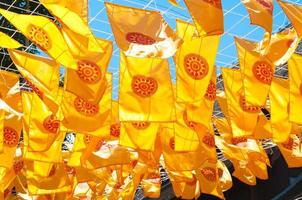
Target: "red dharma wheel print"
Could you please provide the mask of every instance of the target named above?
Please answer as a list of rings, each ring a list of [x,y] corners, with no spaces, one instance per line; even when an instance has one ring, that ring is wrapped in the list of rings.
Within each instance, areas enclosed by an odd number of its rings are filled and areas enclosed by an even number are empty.
[[[28,28],[28,35],[31,41],[35,44],[42,50],[46,51],[50,49],[51,47],[51,42],[48,34],[41,28],[34,25],[29,25]]]
[[[206,168],[202,168],[200,171],[203,176],[209,181],[211,182],[215,182],[217,179],[216,174],[216,170],[213,168],[209,167],[204,167]]]
[[[133,77],[132,80],[131,86],[134,93],[139,96],[144,98],[149,97],[150,97],[155,94],[158,88],[158,84],[156,80],[155,79],[151,77],[146,77],[141,75],[137,75]]]
[[[221,0],[203,0],[206,2],[211,4],[216,7],[220,9],[222,8]]]
[[[59,119],[58,121],[54,115],[51,115],[49,116],[44,120],[43,125],[46,130],[50,133],[54,133],[54,134],[58,133],[59,128],[60,126],[60,124]]]
[[[89,145],[92,141],[94,138],[99,140],[97,142],[97,144],[96,142],[95,149],[96,151],[100,149],[102,146],[104,142],[105,141],[101,139],[90,135],[85,135],[84,138],[84,143],[87,145]]]
[[[209,84],[205,95],[204,96],[205,98],[211,101],[214,101],[216,97],[216,84],[211,80]]]
[[[271,1],[272,0],[255,0],[259,3],[267,10],[271,13],[273,12],[273,5]]]
[[[247,138],[243,136],[241,137],[233,137],[231,140],[232,144],[237,145],[237,144],[247,142]]]
[[[282,146],[287,149],[290,150],[291,150],[297,145],[293,142],[295,141],[291,138],[289,138],[287,142],[282,143]]]
[[[202,142],[208,146],[208,147],[213,148],[215,147],[215,139],[213,135],[211,134],[207,134],[203,136]]]
[[[151,123],[146,121],[141,121],[143,122],[133,122],[131,123],[134,128],[141,130],[141,129],[145,129],[149,127]]]
[[[100,81],[102,74],[99,66],[92,62],[84,60],[80,60],[82,61],[78,61],[77,65],[78,65],[76,72],[80,79],[86,83],[90,84],[94,84]]]
[[[25,78],[24,80],[25,80],[28,85],[32,90],[34,92],[39,96],[39,98],[43,100],[44,94],[39,88],[35,86],[32,82]]]
[[[261,82],[265,84],[271,84],[273,77],[274,71],[273,73],[273,68],[271,64],[265,61],[257,61],[253,66],[252,70],[255,77]]]
[[[114,137],[119,137],[120,135],[120,124],[118,123],[114,124],[113,123],[110,127],[110,135]]]
[[[171,137],[169,141],[169,147],[173,150],[175,150],[175,138],[173,137]]]
[[[259,113],[261,111],[261,107],[259,106],[254,106],[250,105],[252,106],[246,104],[246,100],[244,96],[242,95],[241,95],[239,100],[240,106],[241,107],[243,111],[251,113]]]
[[[77,98],[74,101],[74,106],[77,111],[82,114],[88,116],[93,116],[97,114],[99,110],[99,106],[97,104],[93,104],[79,97],[75,97]]]
[[[152,37],[142,34],[143,33],[134,32],[130,32],[126,34],[126,39],[128,42],[142,45],[151,45],[155,43],[156,43],[156,39],[155,41]]]
[[[23,161],[22,160],[18,160],[14,162],[13,167],[15,174],[18,174],[23,168]]]
[[[19,137],[17,131],[14,129],[10,127],[6,126],[5,126],[3,130],[3,137],[4,141],[3,141],[5,145],[7,145],[9,147],[15,147],[17,146],[19,141]]]
[[[193,121],[189,121],[188,118],[186,110],[183,114],[183,119],[186,125],[190,128],[194,130],[196,130],[197,124],[197,123]]]
[[[208,74],[209,68],[208,64],[206,59],[201,56],[197,54],[189,54],[184,57],[184,66],[185,70],[189,76],[195,80],[200,80],[202,79]]]
[[[300,85],[300,95],[302,95],[302,82]]]

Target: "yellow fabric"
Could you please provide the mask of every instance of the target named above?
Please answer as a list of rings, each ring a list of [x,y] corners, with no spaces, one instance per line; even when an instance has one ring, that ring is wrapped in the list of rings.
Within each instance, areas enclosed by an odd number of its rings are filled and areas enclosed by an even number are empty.
[[[158,168],[154,169],[150,168],[148,168],[148,170],[144,175],[143,180],[142,178],[141,185],[142,187],[144,192],[144,196],[150,198],[158,198],[160,197],[161,185],[160,173]]]
[[[168,2],[177,7],[182,8],[177,1],[178,0],[168,0]]]
[[[38,96],[34,93],[22,92],[23,116],[23,128],[28,134],[28,151],[33,152],[41,152],[46,151],[50,148],[53,143],[57,138],[60,131],[60,124],[59,120],[56,115],[52,113]]]
[[[222,172],[221,177],[219,171],[218,172],[221,188],[223,192],[224,192],[230,189],[231,188],[233,184],[232,183],[232,177],[227,167],[224,163],[225,162],[223,162],[219,160],[217,160],[217,166],[218,170],[220,170]]]
[[[224,24],[223,13],[222,9],[221,0],[213,1],[204,1],[188,0],[184,0],[185,3],[188,8],[188,9],[195,24],[199,33],[199,36],[212,35],[221,35],[224,31]]]
[[[288,137],[291,132],[291,124],[289,120],[289,115],[288,110],[290,97],[289,99],[289,81],[284,79],[278,78],[274,78],[269,92],[270,104],[271,123],[273,136],[272,138],[274,142],[278,143],[287,141]]]
[[[41,3],[48,4],[56,4],[64,6],[76,13],[87,23],[88,21],[88,0],[83,0],[77,1],[75,4],[73,0],[41,0]]]
[[[278,2],[280,6],[283,10],[286,15],[297,32],[300,39],[302,36],[302,6],[297,5],[292,3],[286,2],[284,2],[280,0],[276,1]]]
[[[273,0],[261,1],[246,0],[242,0],[242,1],[247,9],[247,10],[249,13],[251,24],[258,25],[264,28],[266,31],[271,33],[272,31],[272,27],[273,19],[272,15],[273,9]],[[260,3],[263,2],[265,3]]]
[[[222,68],[222,73],[223,77],[226,96],[227,97],[228,113],[230,118],[232,130],[232,133],[234,137],[241,136],[245,136],[252,135],[254,130],[257,123],[257,119],[258,113],[251,113],[244,111],[240,105],[240,93],[242,86],[242,80],[240,71],[232,69]]]
[[[7,96],[9,91],[14,85],[18,84],[19,78],[19,76],[17,74],[10,72],[2,70],[0,70],[0,98],[3,99]]]
[[[166,60],[155,58],[141,58],[127,57],[121,52],[120,70],[119,107],[119,113],[120,121],[142,121],[165,122],[170,122],[175,120],[174,96],[173,93],[169,68],[168,61]],[[138,66],[145,66],[143,67],[136,67]]]
[[[0,9],[0,13],[29,39],[58,62],[68,68],[75,69],[77,68],[76,64],[74,60],[62,35],[54,23],[50,19],[40,16],[29,15],[21,14],[17,14],[6,10]],[[22,23],[19,22],[22,21]]]
[[[261,106],[265,105],[266,100],[273,75],[275,70],[275,66],[266,56],[262,56],[257,52],[252,52],[247,49],[243,46],[236,42],[240,67],[241,75],[243,80],[244,94],[247,103],[256,106]]]
[[[123,6],[106,2],[105,4],[107,11],[107,13],[116,42],[118,46],[127,56],[142,57],[154,57],[167,58],[173,56],[177,49],[180,43],[180,40],[169,26],[164,20],[161,15],[158,11],[154,11],[146,10]]]
[[[290,95],[289,100],[290,98],[289,113],[289,119],[290,121],[298,124],[302,124],[302,120],[301,116],[302,108],[301,104],[302,102],[302,70],[301,68],[302,56],[301,56],[297,54],[293,54],[291,58],[289,59],[288,64],[289,75],[290,91]]]
[[[195,26],[183,21],[177,20],[177,33],[178,37],[182,38],[183,42],[179,49],[178,49],[174,59],[176,66],[176,87],[177,101],[182,102],[194,103],[203,99],[206,93],[208,85],[214,72],[216,76],[214,68],[215,61],[219,43],[221,37],[216,35],[201,38],[197,37],[193,37]]]
[[[18,48],[24,46],[21,44],[20,43],[9,36],[2,32],[0,32],[0,47],[3,48]]]
[[[296,135],[291,135],[288,140],[284,143],[277,143],[278,147],[280,150],[289,168],[291,168],[302,167],[302,155],[295,155],[294,153],[294,149],[300,149],[300,141]],[[300,151],[301,153],[301,150]]]

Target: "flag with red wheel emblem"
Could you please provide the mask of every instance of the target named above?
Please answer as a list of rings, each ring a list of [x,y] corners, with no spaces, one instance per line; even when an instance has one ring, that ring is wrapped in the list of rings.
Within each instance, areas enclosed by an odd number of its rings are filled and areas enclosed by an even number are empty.
[[[224,30],[224,20],[222,7],[221,0],[184,0],[184,1],[197,28],[198,32],[201,37],[208,35],[219,35],[223,34]]]
[[[301,108],[302,102],[302,70],[301,68],[302,56],[297,54],[293,54],[291,58],[289,59],[288,64],[289,76],[290,90],[290,94],[289,101],[290,99],[289,108],[289,117],[290,121],[298,124],[302,124],[302,121],[300,113],[302,112],[302,106]]]
[[[232,130],[233,137],[241,136],[245,136],[252,135],[254,130],[257,123],[258,113],[261,112],[261,107],[247,104],[242,88],[242,79],[240,71],[234,69],[222,68],[222,73],[224,84],[225,92],[227,100],[227,116],[229,116]]]
[[[23,128],[28,134],[28,151],[39,152],[47,151],[56,139],[60,131],[60,119],[56,115],[56,113],[51,112],[48,108],[38,96],[34,93],[22,92],[23,117]]]
[[[0,189],[1,193],[5,193],[5,195],[10,195],[8,194],[12,191],[10,189],[16,176],[22,173],[23,172],[24,162],[22,158],[21,157],[17,157],[13,160],[13,164],[11,164],[9,168],[1,167],[0,168]]]
[[[280,150],[289,168],[291,168],[302,167],[302,158],[301,149],[300,144],[301,146],[300,140],[298,136],[294,134],[291,134],[288,139],[287,141],[281,143],[277,143],[278,147]],[[295,151],[300,153],[298,155],[294,153]]]
[[[209,83],[214,72],[214,67],[216,55],[218,48],[220,37],[216,35],[212,36],[207,36],[202,38],[198,37],[194,37],[196,27],[193,25],[183,21],[177,20],[177,35],[183,39],[183,43],[177,52],[174,58],[176,65],[176,91],[177,101],[182,102],[194,103],[203,99],[207,91],[207,87]]]
[[[274,74],[275,70],[275,66],[266,56],[262,56],[256,52],[249,51],[243,46],[236,42],[241,75],[243,82],[243,90],[246,102],[249,105],[261,106],[265,105],[269,90]]]
[[[61,64],[67,68],[76,69],[77,67],[73,57],[70,52],[68,47],[61,33],[55,24],[49,19],[41,16],[27,15],[23,14],[19,14],[1,9],[0,8],[0,13],[4,17],[26,36],[30,40],[42,50],[50,55],[54,59]],[[22,23],[19,22],[22,21]]]
[[[164,59],[156,58],[142,58],[128,57],[121,53],[120,67],[119,110],[120,121],[142,121],[165,122],[170,122],[175,120],[174,96],[172,87],[168,61]],[[145,67],[138,67],[143,66]]]
[[[174,55],[179,45],[181,40],[177,37],[173,31],[165,21],[159,12],[157,11],[146,10],[123,6],[106,2],[107,15],[117,44],[120,49],[128,56],[139,57],[153,57],[166,58],[170,57]]]

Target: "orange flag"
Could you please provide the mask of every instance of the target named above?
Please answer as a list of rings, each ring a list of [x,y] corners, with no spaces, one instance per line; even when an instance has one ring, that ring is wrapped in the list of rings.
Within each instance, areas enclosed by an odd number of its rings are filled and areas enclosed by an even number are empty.
[[[167,58],[173,56],[177,49],[180,43],[180,40],[166,22],[158,11],[154,11],[146,10],[123,6],[106,2],[105,4],[107,11],[107,15],[109,19],[116,42],[119,47],[127,56],[142,57],[154,57]]]
[[[199,33],[199,36],[214,35],[221,35],[224,31],[224,23],[222,7],[221,0],[214,0],[216,1],[208,0],[184,0],[185,3],[188,8],[188,9],[195,24]]]

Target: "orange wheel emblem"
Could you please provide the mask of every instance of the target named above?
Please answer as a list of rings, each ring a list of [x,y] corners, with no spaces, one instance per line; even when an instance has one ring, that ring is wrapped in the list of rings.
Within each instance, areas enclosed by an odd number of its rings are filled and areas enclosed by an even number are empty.
[[[154,78],[150,77],[146,77],[141,75],[138,75],[133,77],[131,85],[132,87],[133,92],[137,95],[144,98],[147,97],[149,97],[155,94],[158,88],[158,84],[156,80]]]
[[[169,145],[172,150],[175,150],[175,138],[173,137],[171,137],[169,141]]]
[[[247,142],[247,138],[243,136],[241,137],[233,137],[231,140],[232,144],[237,145],[237,144]]]
[[[82,61],[78,61],[78,67],[76,71],[80,79],[85,82],[89,84],[94,84],[100,81],[102,74],[99,66],[92,62],[83,60]]]
[[[254,76],[261,82],[265,84],[271,84],[273,77],[274,71],[273,73],[273,68],[270,63],[269,63],[265,61],[259,61],[255,63],[252,69]]]
[[[184,66],[185,70],[189,76],[195,80],[200,80],[204,78],[208,73],[209,68],[206,59],[201,56],[197,54],[189,54],[185,56],[184,61]]]
[[[119,137],[120,135],[120,124],[118,123],[114,124],[113,123],[110,127],[110,135],[115,137]]]
[[[34,25],[29,25],[28,28],[28,35],[30,40],[42,50],[46,51],[50,49],[51,47],[51,42],[47,33],[41,28]]]
[[[186,125],[190,128],[194,130],[196,130],[197,124],[196,122],[192,121],[190,121],[188,120],[187,111],[184,111],[183,115],[183,119]]]
[[[260,4],[267,10],[271,13],[273,12],[273,5],[271,1],[272,0],[255,0]]]
[[[221,9],[222,7],[221,0],[203,0],[206,2],[213,5],[214,6]]]
[[[216,97],[216,84],[211,80],[209,84],[205,95],[204,96],[205,98],[211,101],[214,101]]]
[[[39,98],[43,100],[44,96],[44,93],[30,81],[28,79],[24,78],[25,81],[32,90],[35,94],[36,93],[39,97]]]
[[[54,115],[51,115],[49,116],[44,120],[43,125],[46,130],[50,133],[54,133],[54,134],[58,133],[59,128],[60,126],[60,124],[59,119],[58,121]]]
[[[217,178],[216,175],[216,170],[212,168],[208,167],[204,167],[206,168],[202,168],[200,171],[205,178],[209,181],[211,182],[215,182]]]
[[[134,43],[142,45],[151,45],[155,43],[156,41],[152,38],[149,36],[145,35],[141,33],[135,32],[130,32],[126,34],[126,40],[131,43]]]
[[[261,107],[259,106],[250,106],[246,104],[246,100],[244,96],[242,95],[240,95],[239,104],[240,102],[240,107],[241,107],[243,111],[251,113],[259,113],[261,111]]]
[[[84,143],[87,145],[89,145],[94,138],[99,140],[97,142],[97,144],[96,142],[95,149],[96,151],[100,149],[102,146],[104,142],[103,140],[93,136],[89,135],[85,135],[84,138]]]
[[[15,174],[18,174],[23,168],[23,161],[21,160],[17,160],[19,161],[15,161],[13,165],[13,167]]]
[[[139,129],[145,129],[149,127],[151,123],[146,121],[141,121],[143,122],[133,122],[131,123],[134,128]]]
[[[19,141],[19,137],[17,131],[14,129],[10,127],[6,127],[8,126],[4,127],[3,132],[3,137],[4,141],[3,141],[5,145],[7,145],[9,147],[15,147],[17,146]]]
[[[74,105],[76,110],[80,113],[87,116],[93,116],[97,114],[99,110],[99,106],[97,104],[93,104],[89,102],[88,102],[83,99],[79,97],[76,97],[75,101],[74,99]]]
[[[211,148],[214,148],[215,146],[215,140],[214,136],[210,134],[207,134],[203,137],[202,142]]]

